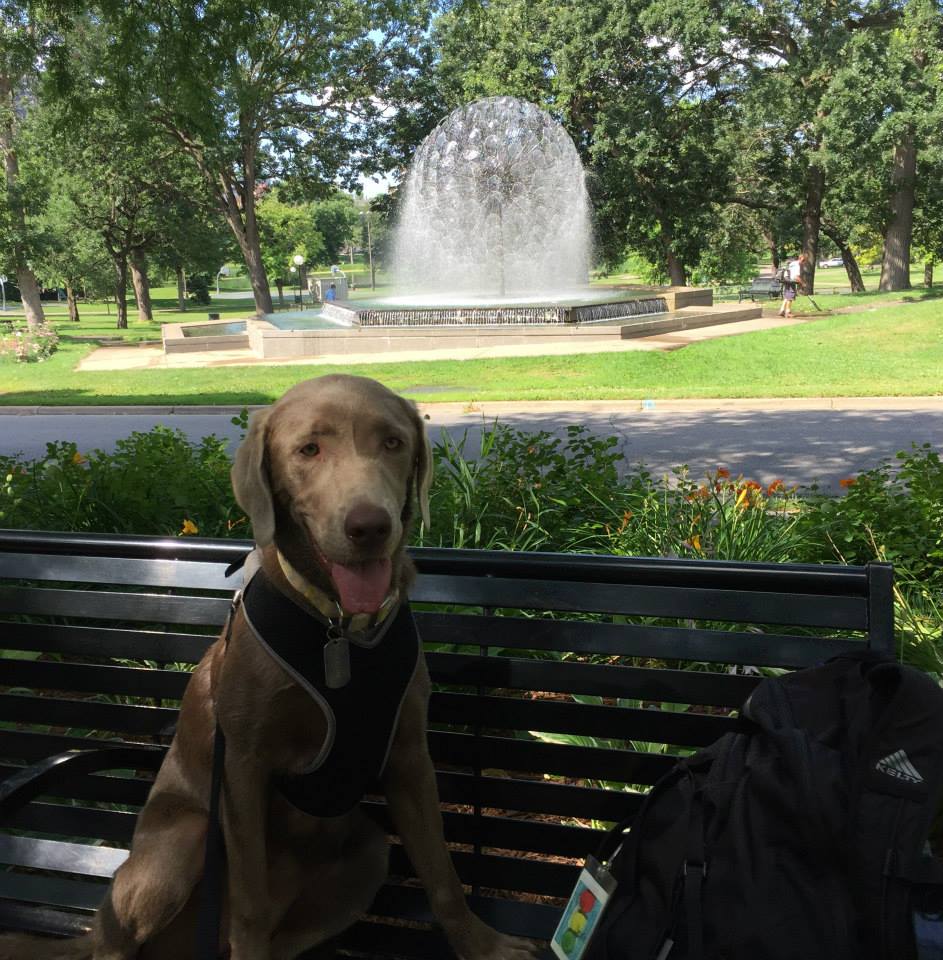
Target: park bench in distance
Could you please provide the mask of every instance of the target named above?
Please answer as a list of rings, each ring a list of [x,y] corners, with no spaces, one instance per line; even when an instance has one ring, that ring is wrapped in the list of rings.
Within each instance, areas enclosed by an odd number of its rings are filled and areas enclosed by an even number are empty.
[[[889,654],[894,650],[891,566],[802,566],[416,548],[419,577],[411,596],[434,683],[430,737],[449,840],[475,910],[502,931],[548,939],[583,858],[597,847],[602,823],[617,821],[639,807],[643,795],[602,788],[621,783],[644,789],[672,767],[680,748],[706,746],[733,726],[730,714],[759,682],[757,667],[800,668],[864,645]],[[121,863],[150,777],[170,739],[187,675],[181,668],[196,663],[223,623],[235,585],[225,569],[249,549],[248,542],[0,531],[0,789],[0,809],[6,830],[0,839],[0,928],[72,935],[86,928],[112,871]],[[393,847],[390,878],[368,918],[343,936],[342,945],[371,957],[449,958],[441,935],[403,920],[427,922],[430,914],[401,848]],[[608,741],[552,742],[565,734]]]
[[[752,301],[759,299],[776,299],[781,296],[782,288],[782,283],[773,276],[761,276],[753,279],[749,287],[739,288],[738,293],[738,303],[748,298]]]

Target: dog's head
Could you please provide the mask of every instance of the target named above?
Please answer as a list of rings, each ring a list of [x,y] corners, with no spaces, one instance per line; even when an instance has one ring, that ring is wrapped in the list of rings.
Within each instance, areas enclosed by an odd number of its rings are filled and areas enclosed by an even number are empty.
[[[248,435],[238,449],[231,475],[236,500],[249,516],[258,546],[274,543],[298,570],[338,599],[347,613],[375,612],[394,585],[399,586],[405,576],[404,552],[414,495],[418,500],[423,521],[428,526],[428,495],[432,473],[431,450],[424,423],[414,405],[371,379],[333,374],[297,384],[270,408],[252,414]]]

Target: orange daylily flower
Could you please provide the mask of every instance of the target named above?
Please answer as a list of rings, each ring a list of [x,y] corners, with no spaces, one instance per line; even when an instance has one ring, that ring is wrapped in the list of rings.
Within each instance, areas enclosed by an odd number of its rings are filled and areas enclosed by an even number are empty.
[[[847,489],[857,484],[857,479],[852,477],[847,478],[839,479],[839,486],[845,489]]]
[[[181,535],[196,535],[199,531],[198,527],[194,522],[189,519],[184,519],[181,530]]]

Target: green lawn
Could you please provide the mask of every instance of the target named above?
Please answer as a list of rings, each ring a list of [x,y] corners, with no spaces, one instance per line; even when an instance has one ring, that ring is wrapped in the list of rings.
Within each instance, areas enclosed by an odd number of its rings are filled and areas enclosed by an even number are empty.
[[[878,307],[872,311],[827,317],[813,323],[703,342],[676,351],[461,361],[434,361],[375,365],[222,367],[203,369],[78,373],[73,367],[92,345],[65,339],[57,355],[42,364],[0,363],[0,404],[147,404],[164,403],[248,404],[270,402],[295,382],[327,372],[350,371],[377,378],[403,394],[428,401],[523,400],[543,399],[850,396],[943,394],[943,302],[932,300],[903,306]]]

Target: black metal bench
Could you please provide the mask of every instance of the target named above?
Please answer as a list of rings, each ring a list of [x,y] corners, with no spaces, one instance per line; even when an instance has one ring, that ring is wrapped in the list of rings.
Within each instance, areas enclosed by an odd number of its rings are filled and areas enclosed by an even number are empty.
[[[710,743],[732,726],[732,713],[758,681],[762,668],[806,666],[863,643],[886,652],[894,649],[891,567],[798,566],[420,549],[413,552],[421,575],[412,595],[434,682],[430,737],[453,855],[477,911],[501,930],[538,938],[549,937],[583,856],[596,847],[602,826],[639,807],[643,790],[669,769],[680,751]],[[0,839],[0,928],[73,935],[86,927],[112,871],[120,864],[151,775],[170,738],[189,667],[198,660],[225,618],[233,585],[224,570],[250,546],[244,542],[0,531],[0,796],[5,828]],[[394,848],[391,880],[378,898],[371,916],[345,935],[342,949],[372,957],[449,957],[439,934],[428,929],[425,900],[400,849]],[[89,748],[53,763],[45,758]]]
[[[740,288],[738,292],[738,303],[748,298],[752,301],[759,299],[776,299],[780,297],[782,292],[782,283],[773,276],[761,276],[753,279],[748,287]]]

